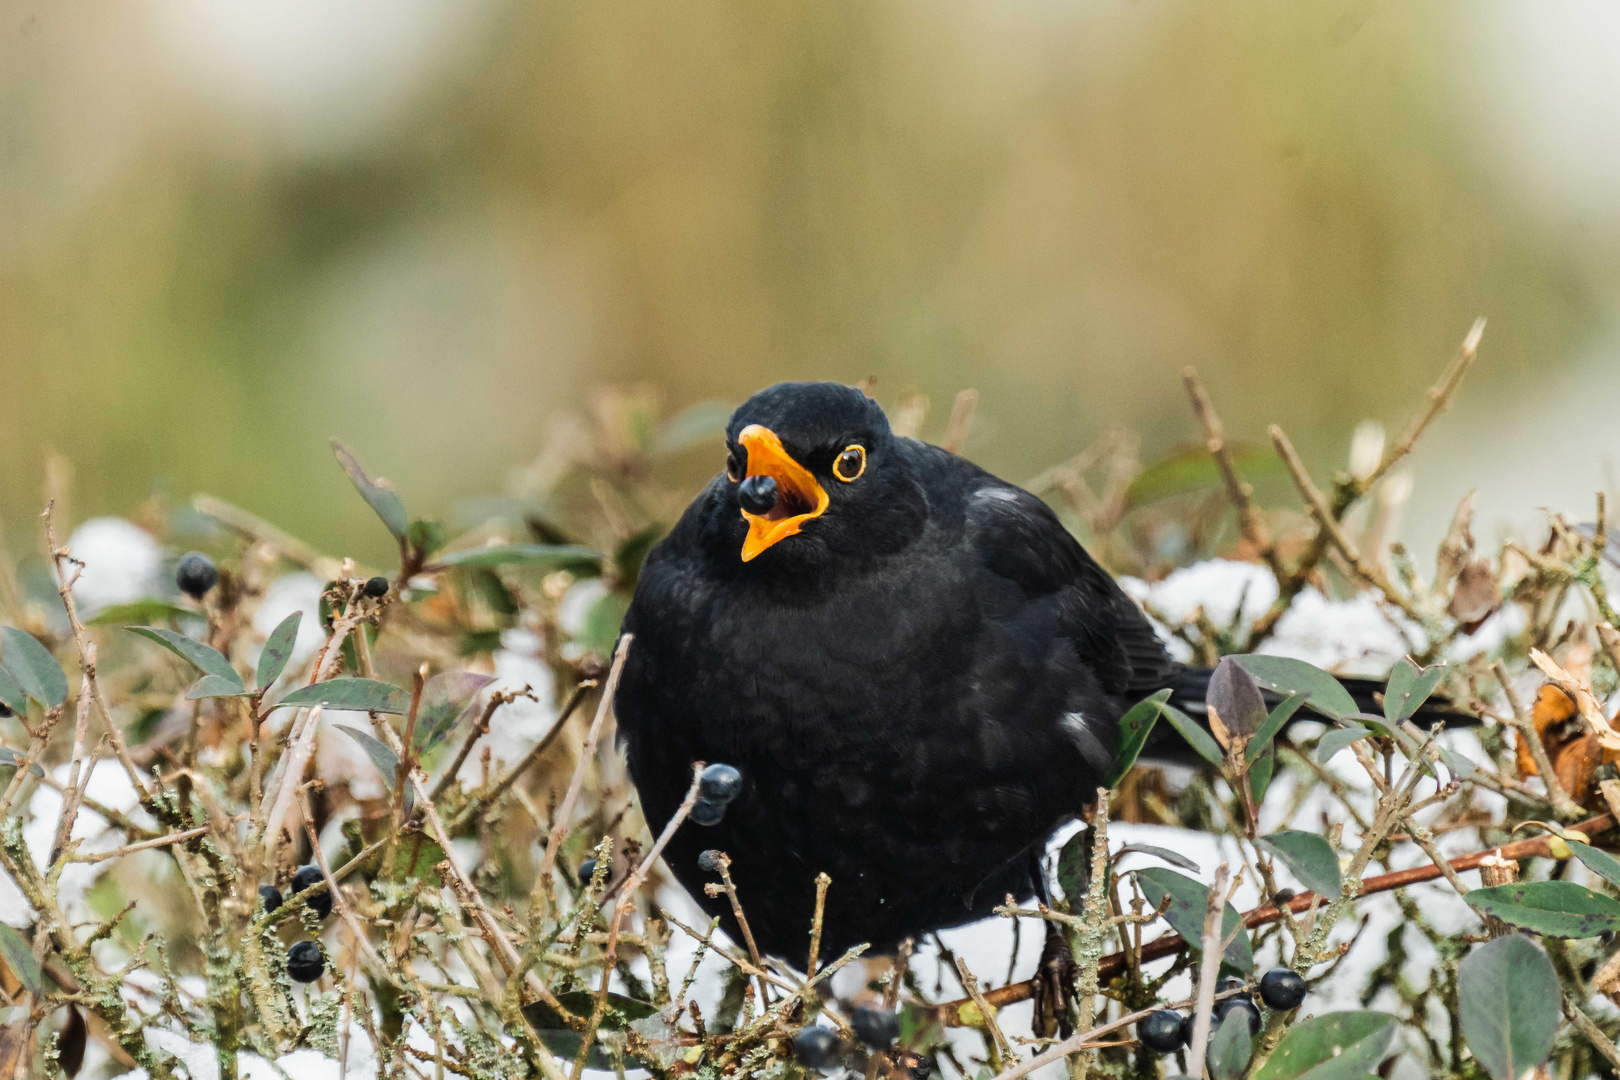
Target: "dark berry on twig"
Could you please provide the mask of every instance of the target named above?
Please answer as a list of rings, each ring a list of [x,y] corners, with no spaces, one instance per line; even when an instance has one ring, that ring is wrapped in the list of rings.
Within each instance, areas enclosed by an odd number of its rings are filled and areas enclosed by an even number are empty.
[[[1173,1010],[1157,1010],[1137,1023],[1137,1036],[1148,1049],[1160,1054],[1172,1053],[1184,1046],[1183,1029],[1183,1017]]]
[[[325,880],[318,865],[311,864],[300,868],[291,879],[290,886],[293,893],[298,894]],[[323,919],[331,913],[333,902],[330,889],[311,895],[308,899],[308,907]]]
[[[699,783],[700,798],[727,805],[734,800],[741,791],[742,779],[740,772],[733,766],[721,763],[707,765],[702,774]]]
[[[722,859],[723,853],[717,849],[707,849],[698,856],[697,864],[700,870],[707,873],[719,873],[723,866]]]
[[[861,1006],[855,1008],[850,1018],[852,1028],[859,1039],[868,1046],[879,1049],[888,1048],[899,1036],[899,1020],[896,1013],[886,1010]]]
[[[304,983],[309,983],[319,979],[325,969],[325,962],[318,945],[313,941],[304,940],[294,943],[289,950],[287,958],[287,973],[293,980]]]
[[[1245,980],[1236,977],[1228,976],[1218,980],[1216,987],[1216,993],[1221,994],[1236,990],[1241,990],[1245,985]]]
[[[577,874],[578,881],[583,885],[588,885],[594,876],[597,868],[597,860],[594,858],[590,858],[583,861],[578,868]]]
[[[706,826],[712,826],[717,824],[723,819],[726,807],[724,803],[702,798],[695,802],[689,818],[696,824]]]
[[[366,581],[363,590],[365,596],[375,599],[380,599],[388,593],[390,586],[388,579],[383,576],[374,576]]]
[[[275,911],[281,906],[283,899],[280,890],[271,885],[261,885],[258,891],[262,906],[266,913]]]
[[[757,515],[768,514],[775,506],[778,499],[778,485],[774,478],[766,475],[756,475],[745,479],[738,486],[738,502],[742,509]]]
[[[1271,904],[1276,907],[1280,907],[1285,904],[1293,900],[1297,895],[1294,889],[1284,888],[1277,891],[1271,898]]]
[[[800,1031],[793,1041],[794,1053],[800,1064],[813,1069],[829,1069],[837,1066],[840,1058],[838,1039],[834,1032],[827,1028],[818,1026],[807,1026]]]
[[[1286,968],[1277,968],[1267,972],[1261,979],[1259,984],[1261,998],[1269,1008],[1281,1011],[1293,1010],[1300,1005],[1306,994],[1306,985],[1301,976]]]
[[[193,551],[186,554],[179,561],[176,571],[176,583],[181,591],[199,601],[218,581],[218,571],[211,559],[202,553]]]

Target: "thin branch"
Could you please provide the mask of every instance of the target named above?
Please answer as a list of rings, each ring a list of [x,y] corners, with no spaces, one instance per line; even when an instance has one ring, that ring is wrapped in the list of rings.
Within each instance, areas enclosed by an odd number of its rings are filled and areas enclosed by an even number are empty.
[[[1288,574],[1263,517],[1253,498],[1253,488],[1238,473],[1225,440],[1223,426],[1196,369],[1189,366],[1184,369],[1183,376],[1194,410],[1206,432],[1206,445],[1221,473],[1228,497],[1236,511],[1240,532],[1281,582]]]

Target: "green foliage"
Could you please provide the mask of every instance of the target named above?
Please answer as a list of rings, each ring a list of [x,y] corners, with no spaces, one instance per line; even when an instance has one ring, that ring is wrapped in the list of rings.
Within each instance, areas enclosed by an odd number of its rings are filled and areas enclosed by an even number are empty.
[[[291,657],[302,618],[302,612],[295,612],[281,621],[270,633],[260,654],[256,674],[256,685],[259,692],[265,692],[280,677]]]
[[[1230,1011],[1212,1034],[1207,1053],[1209,1072],[1212,1080],[1240,1080],[1251,1056],[1252,1040],[1247,1016],[1240,1008]]]
[[[417,746],[424,749],[435,745],[447,736],[484,688],[494,681],[494,676],[480,673],[462,671],[442,673],[429,678],[424,686],[417,716],[415,739]]]
[[[1308,888],[1329,900],[1335,899],[1340,895],[1342,883],[1338,859],[1326,839],[1317,834],[1300,831],[1282,831],[1256,840],[1256,845],[1270,852],[1287,866],[1299,881]]]
[[[1397,724],[1414,714],[1430,696],[1446,675],[1447,669],[1445,665],[1434,665],[1426,669],[1420,668],[1408,658],[1403,658],[1392,671],[1388,681],[1384,701],[1384,714],[1391,725]]]
[[[1200,951],[1209,899],[1208,887],[1190,878],[1170,870],[1156,867],[1136,872],[1144,896],[1155,909],[1169,896],[1171,903],[1164,917],[1195,953]],[[1224,905],[1221,934],[1224,938],[1237,933],[1223,955],[1223,963],[1246,976],[1254,967],[1254,956],[1247,931],[1240,929],[1241,917],[1231,903]]]
[[[1334,720],[1358,712],[1353,698],[1334,677],[1307,662],[1287,657],[1263,655],[1246,655],[1233,657],[1262,687],[1287,695],[1302,693],[1307,695],[1306,705]]]
[[[1482,913],[1545,936],[1561,938],[1587,938],[1610,932],[1620,932],[1620,902],[1572,882],[1558,881],[1543,881],[1507,884],[1473,890],[1463,898]]]
[[[409,521],[402,499],[386,479],[372,479],[350,449],[336,438],[331,443],[335,455],[357,490],[397,540],[405,541],[409,527]]]
[[[62,706],[67,694],[67,684],[64,672],[53,656],[30,634],[11,626],[0,626],[0,663],[10,674],[15,685],[20,687],[25,694],[47,709]],[[7,701],[14,711],[24,711]]]
[[[1220,767],[1225,760],[1219,745],[1209,733],[1197,722],[1167,701],[1160,703],[1159,708],[1164,717],[1198,754],[1213,765]]]
[[[0,922],[0,958],[28,991],[36,995],[43,991],[43,983],[41,967],[34,957],[31,945],[19,932],[7,924]]]
[[[409,709],[410,695],[399,687],[372,679],[354,677],[333,679],[297,688],[284,696],[275,704],[274,708],[321,705],[340,710],[403,714]]]
[[[1255,1074],[1255,1080],[1362,1080],[1375,1071],[1389,1054],[1396,1034],[1396,1017],[1380,1012],[1345,1011],[1331,1013],[1305,1020],[1292,1026],[1277,1048]]]
[[[1161,712],[1161,708],[1171,695],[1171,689],[1164,689],[1135,704],[1118,721],[1118,741],[1114,755],[1100,782],[1101,786],[1112,789],[1123,780],[1135,763]]]
[[[1516,1080],[1530,1069],[1547,1061],[1559,1028],[1561,987],[1551,960],[1526,937],[1514,933],[1483,944],[1460,963],[1458,974],[1459,1013],[1462,1031],[1472,1054],[1495,1080]]]

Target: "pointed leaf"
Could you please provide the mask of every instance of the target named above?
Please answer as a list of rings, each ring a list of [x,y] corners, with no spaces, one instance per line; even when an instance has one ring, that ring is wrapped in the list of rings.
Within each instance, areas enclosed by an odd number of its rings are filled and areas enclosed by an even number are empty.
[[[249,693],[239,678],[227,678],[215,675],[205,675],[189,689],[186,696],[187,700],[195,700],[207,698],[249,696]]]
[[[1477,764],[1469,758],[1459,752],[1446,747],[1438,747],[1442,760],[1452,772],[1462,779],[1468,779],[1478,768]]]
[[[435,561],[441,566],[488,567],[507,565],[547,566],[573,572],[593,575],[600,572],[603,556],[590,548],[578,545],[513,543],[463,549],[446,554]]]
[[[1550,958],[1524,935],[1510,934],[1482,945],[1460,963],[1457,975],[1459,1018],[1465,1041],[1476,1059],[1495,1080],[1514,1080],[1548,1060],[1560,1023],[1560,983]]]
[[[1248,780],[1250,784],[1252,800],[1256,806],[1261,804],[1274,774],[1276,761],[1276,754],[1274,746],[1268,744],[1260,757],[1249,765]]]
[[[240,685],[240,679],[230,662],[217,651],[207,645],[165,628],[141,626],[124,627],[130,632],[155,642],[193,665],[206,674],[226,679],[235,679]]]
[[[1208,888],[1197,881],[1170,870],[1156,867],[1136,872],[1144,896],[1155,909],[1169,896],[1171,904],[1164,917],[1173,929],[1198,953],[1201,947],[1208,901]],[[1240,929],[1223,956],[1224,962],[1241,971],[1248,972],[1253,968],[1253,953],[1247,933]],[[1241,926],[1241,916],[1231,904],[1227,903],[1223,912],[1222,932],[1223,938]]]
[[[0,923],[0,959],[25,988],[37,997],[44,992],[41,969],[33,954],[32,945],[15,929],[6,923]]]
[[[1211,1039],[1207,1053],[1210,1074],[1213,1080],[1239,1080],[1248,1063],[1252,1047],[1252,1040],[1247,1012],[1239,1009],[1228,1012]]]
[[[3,705],[13,713],[25,714],[27,710],[27,694],[19,680],[0,661],[0,705]]]
[[[21,754],[10,748],[0,747],[0,767],[20,768],[26,759],[26,755]],[[30,770],[35,776],[44,777],[44,769],[36,762],[30,766]]]
[[[1381,1012],[1345,1011],[1324,1014],[1292,1025],[1281,1043],[1255,1075],[1255,1080],[1361,1080],[1374,1072],[1390,1053],[1396,1032],[1395,1017]]]
[[[1201,873],[1199,865],[1183,854],[1161,847],[1144,844],[1128,844],[1115,853],[1114,857],[1116,861],[1127,854],[1138,853],[1153,856],[1194,873]]]
[[[1219,719],[1232,736],[1239,738],[1253,737],[1267,717],[1264,699],[1254,678],[1231,657],[1221,659],[1211,676],[1206,693],[1206,702],[1211,713],[1211,728],[1215,727],[1215,718]]]
[[[1473,890],[1464,896],[1465,901],[1484,914],[1491,915],[1505,922],[1546,936],[1562,938],[1589,938],[1608,932],[1620,932],[1620,902],[1571,882],[1557,881],[1512,883]]]
[[[1064,896],[1073,908],[1078,909],[1080,900],[1089,890],[1094,833],[1088,828],[1076,832],[1066,841],[1059,854],[1056,873],[1058,884]]]
[[[1584,842],[1572,840],[1567,840],[1569,846],[1575,855],[1586,867],[1612,885],[1620,889],[1620,860],[1616,860],[1613,856]]]
[[[31,635],[13,626],[0,627],[0,660],[26,694],[48,709],[62,705],[67,695],[67,682],[61,666],[45,647]]]
[[[429,555],[443,547],[447,539],[443,529],[437,522],[425,519],[419,519],[410,523],[407,533],[407,541],[411,548],[421,552],[425,555]]]
[[[1326,838],[1316,834],[1300,831],[1283,831],[1255,840],[1256,845],[1268,851],[1285,864],[1298,880],[1312,891],[1330,900],[1338,898],[1343,887],[1338,859]]]
[[[1397,724],[1413,715],[1429,697],[1446,674],[1446,665],[1437,664],[1425,669],[1419,667],[1408,658],[1403,658],[1392,671],[1387,684],[1384,701],[1384,714],[1390,724]]]
[[[1295,693],[1286,698],[1272,709],[1253,736],[1246,749],[1246,760],[1252,765],[1271,744],[1274,738],[1292,718],[1299,708],[1305,704],[1308,695],[1301,693]]]
[[[302,618],[302,612],[294,612],[279,623],[269,635],[259,657],[256,675],[256,684],[259,691],[264,692],[280,677],[291,657]]]
[[[1164,717],[1193,749],[1203,758],[1218,767],[1223,763],[1224,759],[1221,749],[1214,739],[1199,723],[1177,708],[1166,701],[1159,706]]]
[[[425,748],[435,744],[447,735],[464,713],[475,701],[479,693],[495,678],[491,675],[463,671],[442,673],[427,680],[417,714],[416,741],[418,748]]]
[[[1263,687],[1285,695],[1300,692],[1308,694],[1307,704],[1315,710],[1335,719],[1358,711],[1354,699],[1334,677],[1309,663],[1288,657],[1250,654],[1232,657]]]
[[[85,620],[86,625],[97,626],[125,626],[131,624],[144,624],[167,619],[186,619],[202,621],[205,617],[200,612],[156,599],[144,599],[100,609],[93,617]]]
[[[1123,780],[1135,763],[1160,713],[1160,708],[1173,692],[1169,689],[1164,689],[1132,706],[1119,720],[1116,750],[1100,784],[1110,790]]]
[[[394,791],[398,776],[399,760],[397,754],[386,744],[368,732],[346,725],[333,725],[360,745],[381,775],[385,786],[390,792]],[[414,803],[414,789],[407,782],[404,794],[404,805],[408,811]]]
[[[409,525],[409,520],[402,500],[391,484],[385,479],[372,479],[350,449],[338,439],[332,439],[332,445],[335,455],[357,490],[376,513],[396,539],[405,539]]]
[[[1325,763],[1336,754],[1354,742],[1371,736],[1373,732],[1369,729],[1355,724],[1350,724],[1343,727],[1331,729],[1322,736],[1317,745],[1316,758],[1318,762]]]
[[[321,705],[340,710],[403,714],[409,709],[410,696],[404,690],[387,683],[365,678],[338,678],[297,688],[280,699],[273,708]]]

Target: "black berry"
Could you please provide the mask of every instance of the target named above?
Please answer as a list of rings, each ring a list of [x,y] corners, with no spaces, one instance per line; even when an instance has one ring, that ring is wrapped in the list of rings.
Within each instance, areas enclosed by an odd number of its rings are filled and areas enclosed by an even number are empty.
[[[364,595],[374,599],[380,599],[388,593],[390,586],[388,579],[383,576],[376,576],[367,580],[363,588]]]
[[[261,885],[258,891],[263,909],[266,913],[276,911],[281,905],[284,899],[279,889],[270,885]]]
[[[778,497],[778,485],[772,477],[764,475],[757,475],[743,479],[738,488],[738,501],[742,509],[757,515],[767,514],[775,507]]]
[[[315,885],[324,881],[320,868],[313,863],[300,868],[294,875],[290,883],[291,891],[295,894],[301,893]],[[324,890],[308,897],[308,907],[324,920],[330,913],[332,908],[332,897],[329,890]]]
[[[318,945],[312,941],[305,940],[295,943],[289,950],[287,958],[287,973],[293,980],[304,983],[310,983],[321,977],[325,969],[325,962]]]
[[[1181,1020],[1181,1042],[1188,1047],[1192,1046],[1193,1039],[1193,1035],[1196,1019],[1196,1014],[1190,1013]]]
[[[193,551],[186,554],[179,561],[176,571],[176,583],[181,591],[199,600],[218,582],[218,571],[211,559],[202,553]]]
[[[839,1046],[837,1036],[830,1029],[818,1026],[807,1026],[800,1031],[793,1041],[794,1052],[797,1059],[804,1066],[816,1069],[829,1069],[837,1066],[839,1062]]]
[[[1173,1053],[1184,1045],[1183,1017],[1173,1010],[1158,1010],[1137,1023],[1137,1036],[1147,1048],[1159,1054]]]
[[[582,862],[577,871],[577,877],[581,885],[586,885],[591,881],[595,874],[597,867],[597,860],[593,857]]]
[[[1221,994],[1236,990],[1242,990],[1245,985],[1245,981],[1236,977],[1228,976],[1219,979],[1216,985],[1216,994]]]
[[[689,818],[698,825],[711,826],[718,824],[724,818],[725,808],[724,803],[702,798],[695,802]]]
[[[1251,1035],[1257,1034],[1260,1026],[1260,1013],[1258,1009],[1248,998],[1240,996],[1228,999],[1223,1002],[1216,1002],[1216,1017],[1221,1023],[1229,1018],[1234,1011],[1241,1010],[1246,1017]]]
[[[698,856],[697,864],[700,870],[707,873],[718,873],[722,868],[722,853],[717,849],[707,849]]]
[[[701,798],[724,805],[733,801],[741,791],[742,779],[740,772],[733,766],[721,763],[707,765],[702,774],[699,783],[699,793]]]
[[[1281,1011],[1293,1010],[1300,1005],[1306,994],[1306,985],[1301,976],[1286,968],[1277,968],[1267,972],[1261,979],[1259,985],[1261,998],[1269,1008]]]
[[[861,1006],[854,1009],[851,1016],[851,1025],[858,1038],[864,1043],[874,1048],[888,1048],[899,1036],[899,1022],[897,1014],[886,1010]]]
[[[1272,905],[1279,908],[1293,900],[1297,894],[1293,889],[1286,888],[1278,890],[1272,897],[1271,900]]]

